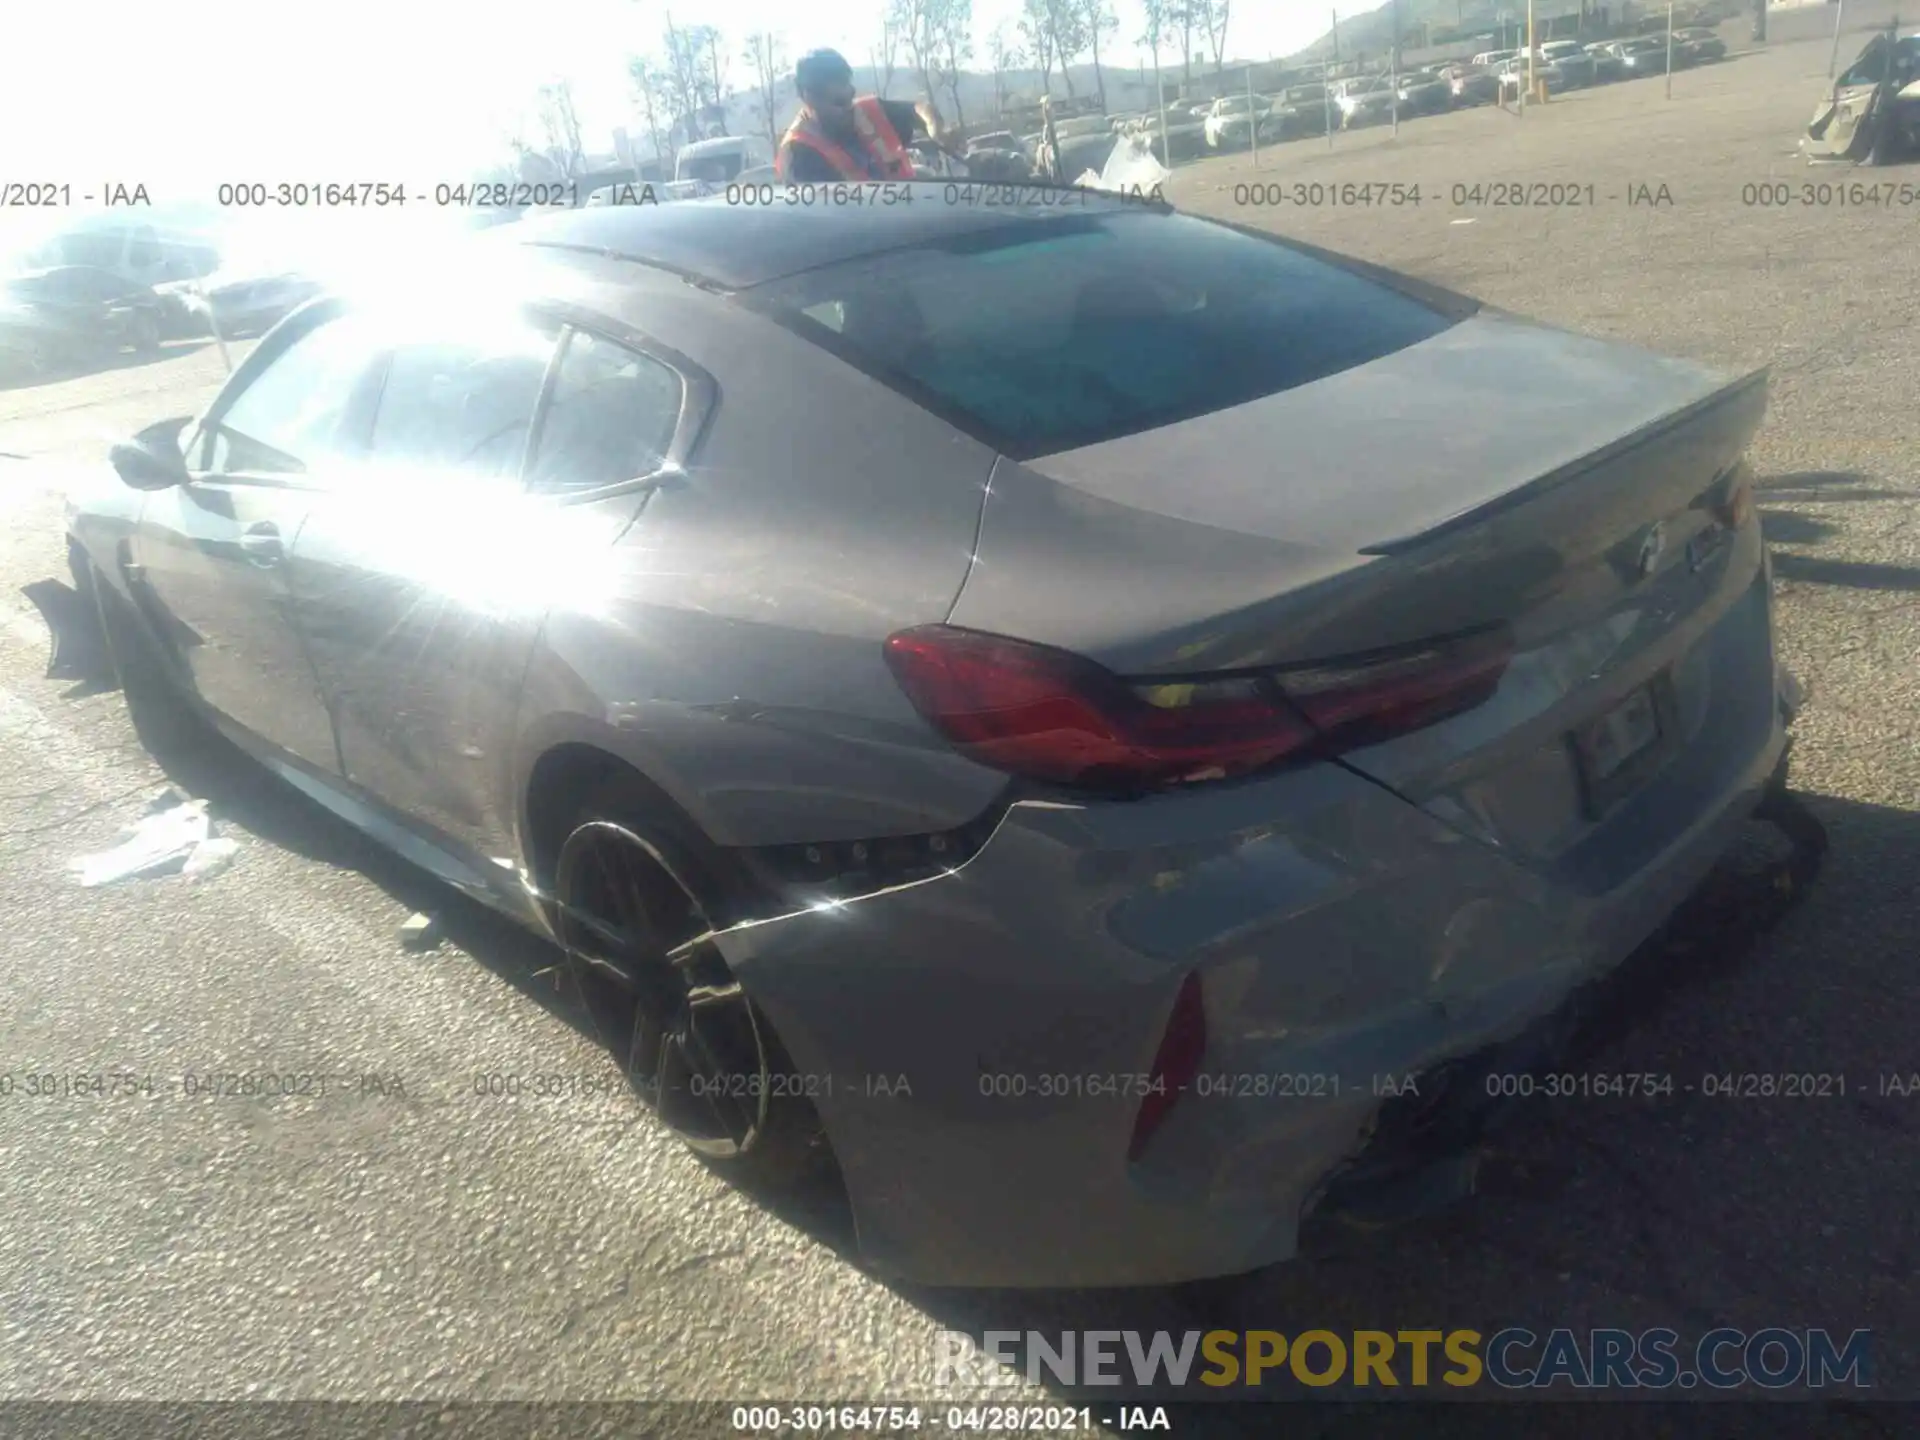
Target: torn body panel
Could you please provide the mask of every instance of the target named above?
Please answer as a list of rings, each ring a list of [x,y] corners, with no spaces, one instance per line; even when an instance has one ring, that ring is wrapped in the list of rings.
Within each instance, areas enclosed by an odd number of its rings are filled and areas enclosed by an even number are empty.
[[[1600,891],[1583,891],[1482,844],[1339,764],[1127,803],[1017,802],[975,858],[943,877],[725,932],[720,944],[811,1082],[852,1199],[864,1254],[882,1270],[924,1282],[1007,1285],[1150,1284],[1254,1269],[1294,1254],[1299,1220],[1326,1180],[1362,1148],[1384,1095],[1379,1086],[1514,1035],[1641,943],[1700,880],[1763,795],[1786,735],[1770,666],[1759,676],[1761,724],[1689,791],[1690,812],[1643,862]],[[1192,972],[1203,982],[1208,1044],[1201,1071],[1138,1162],[1126,1158],[1143,1086],[1181,981]],[[1771,652],[1765,601],[1732,607],[1699,643],[1719,653]],[[1715,690],[1713,728],[1752,710],[1754,697],[1729,684]]]
[[[1920,36],[1897,37],[1890,31],[1873,36],[1818,106],[1804,133],[1800,148],[1810,161],[1862,162],[1920,149]]]

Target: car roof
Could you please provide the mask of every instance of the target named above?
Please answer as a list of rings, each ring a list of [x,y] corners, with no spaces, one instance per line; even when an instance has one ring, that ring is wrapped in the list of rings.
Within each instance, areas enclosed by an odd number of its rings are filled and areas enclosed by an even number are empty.
[[[660,267],[722,289],[744,289],[839,262],[1075,214],[1133,212],[1147,208],[1140,201],[1074,190],[1071,207],[1063,207],[1057,190],[1049,197],[1037,186],[1034,205],[1010,203],[997,183],[989,196],[961,182],[912,182],[888,186],[888,193],[909,192],[912,203],[834,203],[833,187],[824,187],[818,200],[768,208],[730,203],[725,195],[667,204],[581,208],[525,219],[510,228],[517,244],[598,254]]]

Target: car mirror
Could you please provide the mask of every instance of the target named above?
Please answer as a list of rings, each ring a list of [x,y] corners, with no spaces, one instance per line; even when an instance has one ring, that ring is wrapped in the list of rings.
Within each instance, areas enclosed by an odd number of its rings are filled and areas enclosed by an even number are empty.
[[[114,445],[109,452],[110,462],[124,483],[137,490],[158,491],[184,484],[190,477],[179,443],[180,434],[190,422],[190,417],[177,417],[146,427],[130,441]]]

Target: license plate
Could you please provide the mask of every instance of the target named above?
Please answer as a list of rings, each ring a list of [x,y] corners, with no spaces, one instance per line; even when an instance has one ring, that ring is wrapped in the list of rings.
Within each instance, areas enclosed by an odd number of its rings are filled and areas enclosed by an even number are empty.
[[[1660,713],[1652,686],[1636,691],[1615,708],[1576,731],[1573,739],[1589,788],[1602,789],[1636,759],[1657,745],[1661,737]]]

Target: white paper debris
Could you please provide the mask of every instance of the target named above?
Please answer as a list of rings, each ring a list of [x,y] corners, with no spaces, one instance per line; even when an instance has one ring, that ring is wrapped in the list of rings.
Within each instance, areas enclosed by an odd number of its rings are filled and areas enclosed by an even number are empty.
[[[188,856],[180,874],[191,880],[205,879],[226,868],[238,852],[238,842],[230,838],[209,838],[196,846]]]
[[[1074,183],[1081,187],[1146,195],[1170,179],[1172,172],[1160,164],[1153,154],[1146,135],[1120,136],[1100,173],[1087,170]]]
[[[234,840],[213,838],[206,800],[182,801],[150,812],[139,823],[121,830],[121,842],[110,849],[68,862],[84,888],[93,888],[128,878],[151,876],[181,870],[196,877],[213,874],[230,862],[238,847]]]

